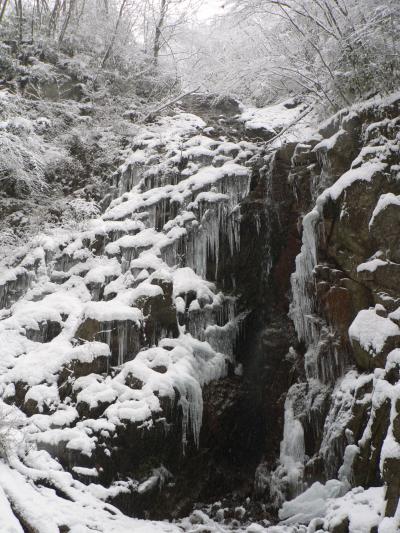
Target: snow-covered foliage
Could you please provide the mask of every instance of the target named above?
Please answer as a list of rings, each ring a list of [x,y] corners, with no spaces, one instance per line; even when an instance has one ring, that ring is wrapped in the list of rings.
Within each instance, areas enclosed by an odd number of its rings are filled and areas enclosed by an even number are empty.
[[[196,66],[199,81],[217,91],[233,93],[242,98],[251,98],[261,104],[282,99],[282,95],[309,93],[319,106],[330,111],[377,92],[383,93],[395,90],[399,80],[395,72],[399,72],[399,6],[396,0],[376,2],[372,0],[325,0],[321,2],[312,0],[294,1],[232,0],[224,3],[227,13],[225,17],[218,17],[209,28],[200,27],[197,34],[191,35],[191,51],[201,49],[201,55],[195,55],[193,62]]]
[[[71,101],[50,102],[42,101],[37,102],[3,91],[0,95],[0,143],[1,147],[0,176],[1,183],[0,202],[0,232],[2,239],[1,256],[9,256],[9,250],[17,244],[29,240],[42,231],[53,227],[61,222],[76,227],[99,213],[99,202],[110,189],[110,175],[118,165],[121,149],[136,130],[129,120],[121,117],[123,107],[116,105],[105,113],[104,108]]]

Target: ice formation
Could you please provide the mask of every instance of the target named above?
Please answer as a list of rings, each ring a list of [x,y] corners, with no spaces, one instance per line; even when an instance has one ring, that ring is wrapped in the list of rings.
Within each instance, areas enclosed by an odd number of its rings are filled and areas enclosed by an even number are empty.
[[[217,291],[221,242],[232,256],[240,247],[240,202],[249,192],[250,173],[245,163],[258,149],[250,143],[231,143],[203,135],[204,121],[192,115],[180,113],[143,128],[125,154],[125,161],[113,177],[118,193],[104,213],[81,228],[39,235],[29,248],[9,261],[0,274],[0,343],[4,348],[1,360],[0,390],[3,398],[17,404],[16,411],[21,414],[30,457],[36,457],[30,467],[23,451],[13,459],[17,466],[16,483],[23,493],[24,480],[51,475],[57,490],[69,492],[88,509],[82,516],[90,523],[93,513],[107,513],[107,506],[88,493],[73,477],[93,479],[93,491],[118,492],[129,490],[124,484],[106,489],[94,483],[99,474],[94,463],[95,451],[105,446],[107,439],[127,425],[146,428],[163,421],[165,401],[178,403],[181,413],[182,450],[199,443],[203,409],[202,385],[226,375],[228,362],[233,360],[235,343],[243,316],[237,315],[234,297]],[[36,494],[29,509],[29,523],[43,532],[74,524],[69,503],[60,514],[39,516],[34,506],[44,508],[44,489]],[[117,515],[107,531],[126,531],[132,526],[135,531],[177,531],[173,525],[147,525]],[[12,521],[7,497],[17,506],[19,494],[7,494],[8,486],[5,481],[0,486],[0,509],[11,525]],[[49,453],[69,464],[70,474],[51,458]],[[10,468],[0,462],[3,481],[10,475]],[[111,519],[103,518],[105,528]]]

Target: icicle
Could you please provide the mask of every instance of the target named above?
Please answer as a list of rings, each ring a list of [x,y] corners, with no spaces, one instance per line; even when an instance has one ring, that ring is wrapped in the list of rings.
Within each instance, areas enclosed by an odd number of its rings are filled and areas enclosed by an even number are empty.
[[[340,346],[336,333],[331,329],[320,319],[310,316],[310,320],[313,320],[313,337],[307,349],[305,356],[305,372],[308,380],[316,379],[325,384],[334,384],[338,377],[340,377],[344,372],[348,363],[347,355],[343,349],[339,355],[338,350]]]
[[[22,296],[26,293],[30,286],[33,280],[33,274],[28,272],[22,267],[22,272],[19,272],[16,274],[14,279],[10,279],[0,286],[0,308],[8,308]]]
[[[320,217],[320,213],[318,207],[313,210],[303,218],[303,229],[302,246],[300,254],[296,258],[296,269],[291,277],[292,293],[293,297],[289,314],[294,323],[299,339],[311,344],[316,335],[315,324],[314,320],[312,316],[314,309],[314,301],[312,288],[313,278],[313,270],[317,263],[317,228]]]
[[[143,173],[144,165],[139,162],[131,162],[120,175],[116,175],[118,182],[119,196],[125,193],[130,191],[139,183]]]
[[[128,349],[127,342],[128,338],[127,331],[127,324],[125,321],[123,324],[119,324],[118,327],[118,366],[122,365],[125,361],[125,357],[127,354]]]
[[[290,390],[285,402],[284,423],[284,433],[280,451],[280,464],[276,470],[272,473],[270,481],[270,492],[271,498],[276,506],[280,506],[285,499],[292,499],[302,492],[303,488],[303,474],[305,459],[305,451],[304,430],[300,421],[294,417],[293,402]]]
[[[246,315],[244,312],[222,326],[214,325],[208,325],[205,331],[205,339],[215,351],[223,354],[232,358],[233,357],[235,348],[240,331],[240,327]]]
[[[203,412],[203,404],[202,391],[200,385],[197,380],[191,378],[190,382],[186,381],[179,389],[181,397],[179,403],[182,408],[182,436],[183,454],[185,452],[188,441],[188,437],[189,431],[192,436],[194,443],[197,449],[199,446],[199,441]]]

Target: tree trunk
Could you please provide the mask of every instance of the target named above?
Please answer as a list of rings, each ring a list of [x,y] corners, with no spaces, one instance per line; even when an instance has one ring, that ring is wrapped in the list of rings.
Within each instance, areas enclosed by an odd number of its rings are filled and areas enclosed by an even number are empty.
[[[60,0],[56,0],[52,11],[50,16],[48,28],[48,35],[51,36],[51,34],[55,32],[55,27],[56,29],[59,14],[60,2]]]
[[[110,56],[111,53],[117,36],[118,30],[120,24],[122,19],[123,13],[126,3],[127,0],[122,0],[116,25],[113,34],[112,38],[108,47],[104,55],[103,59],[101,63],[101,68],[104,68],[105,65]]]
[[[82,3],[81,8],[77,17],[76,24],[76,28],[78,28],[79,27],[82,16],[85,10],[86,4],[86,0],[82,0]]]
[[[22,0],[18,0],[17,4],[18,6],[18,18],[19,38],[19,43],[22,43],[23,37],[23,15]]]
[[[168,4],[167,0],[161,0],[161,7],[160,16],[158,22],[156,26],[155,33],[153,49],[153,62],[154,66],[158,67],[159,53],[162,45],[161,43],[162,31],[164,24],[165,18],[168,8]]]
[[[68,11],[66,16],[59,36],[58,43],[59,47],[62,43],[67,29],[75,6],[76,0],[70,0],[69,7]]]
[[[2,21],[2,20],[4,16],[5,12],[8,2],[8,0],[4,0],[1,6],[0,15],[0,25]]]

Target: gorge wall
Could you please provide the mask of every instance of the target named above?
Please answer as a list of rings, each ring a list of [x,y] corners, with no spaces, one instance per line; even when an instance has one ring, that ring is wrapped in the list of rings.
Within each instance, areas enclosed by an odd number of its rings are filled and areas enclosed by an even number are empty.
[[[396,531],[396,510],[400,494],[399,470],[400,448],[398,385],[400,357],[399,282],[400,259],[398,229],[400,209],[399,160],[399,97],[377,99],[338,113],[306,138],[268,144],[277,132],[268,126],[250,129],[241,121],[237,102],[226,99],[216,105],[195,95],[183,102],[180,112],[144,126],[124,153],[125,161],[110,179],[109,193],[103,200],[104,214],[81,227],[40,237],[10,260],[0,279],[1,394],[23,434],[23,446],[6,446],[7,468],[36,485],[36,499],[54,490],[54,499],[79,501],[83,493],[104,503],[89,503],[98,512],[118,508],[128,515],[148,519],[178,519],[189,514],[195,503],[230,530],[256,522],[265,529],[268,521],[281,521],[293,531],[332,531]],[[39,519],[4,475],[0,485],[16,518],[29,531],[40,531]],[[61,532],[73,530],[69,513],[49,518]],[[364,530],[359,528],[360,508],[369,510]]]

